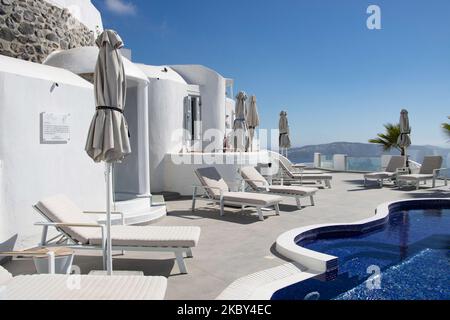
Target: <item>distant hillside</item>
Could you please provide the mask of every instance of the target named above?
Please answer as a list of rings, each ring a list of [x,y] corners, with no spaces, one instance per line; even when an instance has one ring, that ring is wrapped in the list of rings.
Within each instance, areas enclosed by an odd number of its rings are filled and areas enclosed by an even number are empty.
[[[292,148],[289,152],[289,158],[296,162],[313,162],[314,153],[320,153],[327,156],[331,156],[335,154],[345,154],[351,157],[379,157],[384,154],[399,154],[399,152],[395,150],[389,153],[384,153],[381,146],[373,144],[345,142],[335,142],[335,143],[307,146],[299,148]],[[414,161],[421,162],[426,155],[441,155],[446,159],[450,154],[450,149],[433,146],[412,146],[408,149],[408,153]]]

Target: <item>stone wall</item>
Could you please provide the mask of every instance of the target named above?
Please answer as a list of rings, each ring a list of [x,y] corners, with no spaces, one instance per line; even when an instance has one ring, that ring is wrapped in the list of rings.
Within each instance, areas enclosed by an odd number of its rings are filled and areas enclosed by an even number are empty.
[[[35,62],[41,63],[50,53],[56,50],[64,50],[84,46],[89,46],[94,45],[94,35],[91,31],[72,16],[67,9],[62,9],[52,5],[43,0],[0,0],[0,54]]]

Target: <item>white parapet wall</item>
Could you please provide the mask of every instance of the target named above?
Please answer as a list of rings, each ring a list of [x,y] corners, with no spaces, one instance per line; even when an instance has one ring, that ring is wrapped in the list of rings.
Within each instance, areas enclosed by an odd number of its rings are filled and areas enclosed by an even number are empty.
[[[65,194],[84,210],[104,210],[105,198],[104,166],[93,162],[87,155],[84,150],[87,133],[95,108],[95,104],[92,85],[69,71],[11,58],[0,56],[0,246],[11,239],[17,237],[15,244],[16,249],[37,246],[41,230],[33,224],[44,220],[31,207],[40,199],[57,194]],[[63,127],[58,120],[43,122],[43,114],[51,117],[67,116],[67,121]],[[63,141],[56,142],[59,134],[64,137]],[[0,251],[13,248],[0,247]]]
[[[102,18],[100,13],[90,0],[44,0],[51,4],[67,10],[79,21],[91,30],[94,31],[98,30],[101,31],[103,30]]]
[[[347,162],[348,156],[346,155],[340,154],[336,154],[334,155],[333,156],[333,170],[338,171],[347,171]]]
[[[179,193],[184,196],[192,195],[193,185],[201,185],[193,170],[204,167],[216,167],[220,174],[228,184],[232,191],[239,191],[242,181],[239,171],[240,167],[250,166],[267,165],[270,161],[269,153],[265,149],[264,151],[249,153],[179,153],[166,155],[165,162],[164,180],[165,190]]]

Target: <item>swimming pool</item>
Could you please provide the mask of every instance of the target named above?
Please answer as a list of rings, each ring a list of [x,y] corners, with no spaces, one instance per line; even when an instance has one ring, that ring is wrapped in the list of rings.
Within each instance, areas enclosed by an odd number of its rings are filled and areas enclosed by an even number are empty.
[[[273,296],[272,300],[299,300],[310,299],[333,300],[437,300],[450,299],[450,200],[421,200],[395,204],[389,207],[389,216],[386,223],[373,228],[368,232],[345,231],[344,227],[341,231],[299,240],[297,244],[305,248],[338,257],[338,269],[331,270],[327,274],[292,285],[276,292]]]

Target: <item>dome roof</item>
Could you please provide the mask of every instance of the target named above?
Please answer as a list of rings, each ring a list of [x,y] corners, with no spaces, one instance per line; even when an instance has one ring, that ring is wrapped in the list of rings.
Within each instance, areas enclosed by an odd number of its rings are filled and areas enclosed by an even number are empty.
[[[146,75],[149,79],[171,80],[172,81],[184,84],[188,84],[187,83],[181,75],[179,75],[176,71],[171,68],[167,66],[153,66],[141,64],[136,64],[136,66],[140,68]]]
[[[54,52],[47,57],[43,64],[68,70],[78,75],[94,73],[96,63],[99,50],[97,47],[91,46],[93,47],[83,47],[67,50]],[[148,82],[147,77],[138,67],[126,58],[122,57],[127,78],[135,80],[139,82]]]

